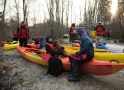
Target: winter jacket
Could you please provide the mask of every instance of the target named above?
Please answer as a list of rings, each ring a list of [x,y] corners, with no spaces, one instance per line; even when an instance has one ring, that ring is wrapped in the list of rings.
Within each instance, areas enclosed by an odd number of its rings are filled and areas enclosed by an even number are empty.
[[[92,41],[89,37],[85,31],[86,30],[80,29],[82,28],[77,28],[77,30],[76,30],[78,34],[79,34],[81,38],[80,39],[80,51],[76,52],[76,55],[79,56],[83,55],[83,54],[87,53],[87,57],[90,58],[94,58],[94,49]]]
[[[75,27],[71,27],[69,32],[71,33],[69,34],[75,34],[76,27],[74,26]]]
[[[103,25],[98,25],[93,29],[96,31],[96,35],[98,35],[103,36],[105,33],[105,29]]]
[[[29,33],[28,28],[26,25],[19,25],[19,27],[17,29],[18,37],[21,38],[25,38],[29,37]]]

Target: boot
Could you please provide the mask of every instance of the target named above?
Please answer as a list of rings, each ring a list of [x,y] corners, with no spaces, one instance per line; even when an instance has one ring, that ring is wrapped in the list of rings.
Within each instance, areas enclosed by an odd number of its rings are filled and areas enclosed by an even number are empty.
[[[79,61],[74,60],[72,63],[72,74],[71,74],[69,78],[68,76],[68,81],[72,82],[76,82],[80,81],[80,66]]]
[[[76,77],[72,76],[73,77],[68,78],[68,81],[73,82],[79,82],[80,81],[80,77]]]
[[[72,64],[73,58],[69,57],[70,65],[70,70],[72,74]],[[72,77],[72,75],[71,73],[68,77],[68,78]]]

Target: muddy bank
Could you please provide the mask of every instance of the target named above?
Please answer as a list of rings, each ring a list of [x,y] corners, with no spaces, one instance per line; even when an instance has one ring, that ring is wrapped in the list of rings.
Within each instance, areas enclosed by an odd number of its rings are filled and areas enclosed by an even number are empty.
[[[0,81],[1,83],[1,90],[124,90],[124,80],[123,78],[124,74],[124,70],[122,70],[119,72],[111,75],[105,76],[88,75],[82,74],[81,77],[81,81],[79,82],[68,82],[67,80],[67,76],[71,73],[69,72],[64,71],[62,75],[56,78],[50,75],[43,75],[46,73],[47,69],[47,67],[39,65],[36,64],[29,61],[22,57],[17,53],[16,49],[13,50],[5,51],[4,52],[4,61],[1,62],[2,66],[0,75],[1,79]]]

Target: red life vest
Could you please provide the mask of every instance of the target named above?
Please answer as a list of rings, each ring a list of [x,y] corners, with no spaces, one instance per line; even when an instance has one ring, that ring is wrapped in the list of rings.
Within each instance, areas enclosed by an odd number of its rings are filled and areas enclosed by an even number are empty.
[[[42,36],[39,36],[37,37],[39,41],[42,40]]]
[[[29,37],[29,31],[28,33],[27,25],[24,25],[23,27],[25,28],[21,28],[22,26],[22,25],[19,25],[18,37],[19,36],[21,38],[27,38],[28,35]]]
[[[111,31],[108,31],[108,35],[111,35]]]
[[[17,36],[17,31],[14,31],[13,33],[13,37],[17,37],[18,35]]]
[[[71,31],[70,34],[75,34],[76,27],[71,27]]]
[[[102,35],[103,37],[104,33],[104,30],[103,32],[102,27],[98,27],[96,31],[96,35]]]
[[[53,44],[47,43],[45,44],[49,45],[49,47],[55,51],[55,48]]]

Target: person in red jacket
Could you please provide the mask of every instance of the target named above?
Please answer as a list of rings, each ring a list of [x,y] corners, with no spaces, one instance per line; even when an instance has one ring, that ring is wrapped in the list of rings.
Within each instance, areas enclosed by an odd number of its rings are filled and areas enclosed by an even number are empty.
[[[40,48],[44,47],[44,37],[40,36],[38,36],[31,39],[36,43],[34,44],[40,44]]]
[[[76,26],[75,28],[75,23],[72,23],[69,33],[70,35],[70,42],[73,42],[74,40],[74,38],[76,34],[75,35]]]
[[[18,39],[17,30],[15,30],[14,32],[13,30],[12,37],[13,42],[14,41],[18,41]]]
[[[110,38],[111,32],[110,28],[109,30],[108,28],[107,34],[107,38]]]
[[[96,35],[96,45],[98,45],[102,43],[103,41],[103,37],[105,34],[105,29],[103,25],[102,26],[102,22],[97,23],[99,24],[93,29],[97,32],[95,33]]]
[[[23,20],[20,25],[19,25],[17,29],[17,33],[19,38],[19,42],[20,46],[28,47],[27,46],[27,42],[28,44],[27,40],[29,37],[29,32],[28,27],[24,22]]]

